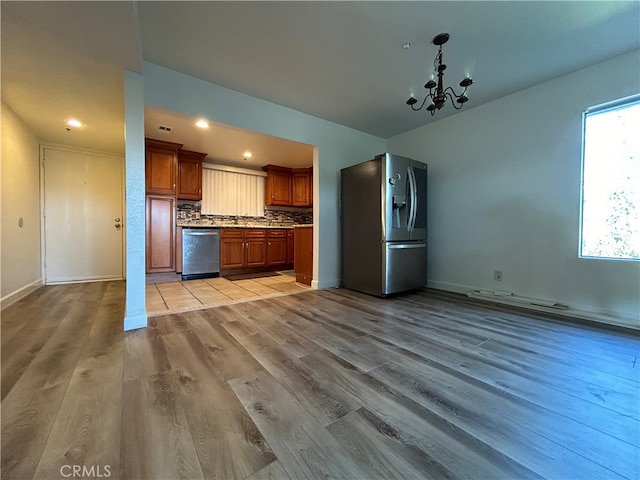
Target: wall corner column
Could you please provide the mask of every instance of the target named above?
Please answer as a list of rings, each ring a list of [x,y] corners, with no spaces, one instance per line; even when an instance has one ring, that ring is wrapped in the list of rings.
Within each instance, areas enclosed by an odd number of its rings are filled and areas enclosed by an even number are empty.
[[[145,269],[145,162],[144,125],[144,98],[143,75],[125,70],[124,75],[125,109],[125,177],[126,192],[125,196],[126,206],[125,224],[126,230],[126,292],[124,326],[125,331],[147,327],[146,303],[145,294],[146,288]]]

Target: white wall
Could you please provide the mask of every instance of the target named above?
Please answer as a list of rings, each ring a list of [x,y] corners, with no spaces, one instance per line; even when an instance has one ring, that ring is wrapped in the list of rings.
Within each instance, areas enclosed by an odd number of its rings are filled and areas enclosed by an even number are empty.
[[[41,285],[41,235],[39,167],[39,141],[25,124],[3,103],[1,107],[2,152],[1,163],[1,266],[0,295],[3,307],[7,306]],[[18,226],[21,218],[23,226]]]
[[[149,63],[144,63],[144,104],[196,117],[204,117],[210,120],[291,140],[317,146],[317,157],[314,161],[314,285],[320,288],[338,286],[340,278],[340,241],[338,195],[340,168],[367,160],[385,150],[385,140],[256,98],[243,94]]]
[[[578,259],[581,153],[581,114],[587,107],[634,94],[640,90],[640,52],[636,51],[455,115],[388,140],[387,150],[429,163],[429,236],[428,277],[430,286],[453,291],[466,291],[479,288],[508,290],[520,295],[559,301],[578,309],[621,316],[639,322],[640,265],[635,262]],[[493,271],[503,270],[503,282],[493,281]],[[473,88],[467,108],[473,106]]]

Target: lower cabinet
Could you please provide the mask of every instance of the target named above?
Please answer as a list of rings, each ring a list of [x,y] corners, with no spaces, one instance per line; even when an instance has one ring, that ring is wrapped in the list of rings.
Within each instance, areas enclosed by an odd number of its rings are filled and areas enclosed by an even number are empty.
[[[283,266],[287,264],[287,230],[269,230],[267,234],[268,239],[267,252],[267,265],[270,266],[277,266],[275,265]]]
[[[267,265],[267,243],[265,230],[261,229],[246,229],[245,237],[246,245],[246,267],[259,267]]]
[[[243,237],[235,238],[224,238],[224,233],[222,233],[220,247],[220,266],[222,269],[241,268],[245,266],[245,243]]]
[[[220,255],[221,269],[231,269],[269,267],[283,267],[293,263],[293,245],[289,243],[289,238],[293,239],[292,231],[283,229],[235,228],[221,228],[221,234]]]
[[[313,227],[301,227],[295,229],[295,253],[294,266],[296,278],[296,282],[307,285],[311,285],[313,270]]]
[[[266,231],[262,229],[222,228],[221,233],[220,253],[221,269],[232,269],[250,267],[259,267],[266,266],[267,260],[267,244]]]
[[[176,213],[176,201],[174,196],[162,196],[148,195],[146,199],[146,273],[175,272],[176,268],[175,261],[175,241],[176,227],[175,223]]]
[[[293,267],[294,263],[294,254],[295,250],[294,247],[295,229],[291,229],[287,231],[287,264]]]
[[[182,273],[182,227],[176,227],[175,248],[175,263],[176,273]]]

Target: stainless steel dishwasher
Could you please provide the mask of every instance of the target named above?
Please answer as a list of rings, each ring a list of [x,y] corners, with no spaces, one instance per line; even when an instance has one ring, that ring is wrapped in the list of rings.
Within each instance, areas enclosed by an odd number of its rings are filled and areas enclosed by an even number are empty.
[[[182,233],[182,247],[183,253],[182,280],[186,280],[199,278],[218,277],[220,270],[220,230],[217,228],[183,228]]]

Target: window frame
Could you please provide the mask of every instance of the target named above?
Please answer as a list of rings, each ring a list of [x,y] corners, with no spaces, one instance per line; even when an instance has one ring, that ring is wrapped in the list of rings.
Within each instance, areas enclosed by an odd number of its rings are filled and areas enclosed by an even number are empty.
[[[589,107],[582,113],[581,134],[580,180],[579,217],[578,254],[578,258],[584,260],[600,260],[618,262],[631,262],[640,263],[640,258],[607,257],[583,254],[584,211],[585,177],[585,157],[586,135],[586,123],[588,116],[607,112],[617,110],[623,107],[627,107],[635,105],[640,105],[640,93]]]

